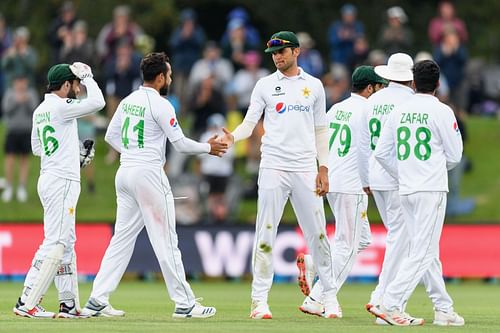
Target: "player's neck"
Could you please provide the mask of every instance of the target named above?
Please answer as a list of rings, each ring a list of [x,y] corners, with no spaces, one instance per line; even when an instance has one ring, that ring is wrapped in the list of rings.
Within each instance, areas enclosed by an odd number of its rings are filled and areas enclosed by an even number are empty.
[[[144,82],[143,85],[143,87],[151,88],[154,89],[159,92],[159,88],[156,86],[154,82]]]
[[[300,74],[300,70],[298,66],[298,65],[294,64],[296,65],[291,66],[284,71],[279,70],[284,76],[288,77],[292,77],[297,76]]]

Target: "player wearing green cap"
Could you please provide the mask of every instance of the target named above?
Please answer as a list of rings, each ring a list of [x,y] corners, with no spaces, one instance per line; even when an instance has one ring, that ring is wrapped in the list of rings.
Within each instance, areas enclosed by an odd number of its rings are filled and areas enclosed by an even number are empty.
[[[334,240],[332,245],[333,263],[337,293],[345,281],[353,266],[358,252],[368,246],[370,242],[370,231],[367,216],[368,198],[362,187],[360,173],[358,166],[361,127],[365,125],[367,110],[367,98],[376,91],[382,88],[387,82],[376,74],[372,66],[360,66],[352,73],[352,92],[350,97],[332,106],[327,115],[330,133],[329,144],[329,181],[330,187],[327,198],[335,217],[335,223],[336,227]],[[300,254],[297,260],[299,271],[299,285],[303,293],[307,296],[299,309],[305,313],[332,318],[342,318],[342,311],[337,300],[335,306],[324,310],[322,295],[322,279],[312,286],[315,274],[311,256]]]
[[[71,318],[80,317],[79,313],[78,286],[76,277],[75,230],[76,207],[80,191],[80,166],[89,162],[89,156],[81,156],[76,119],[98,111],[104,107],[105,101],[102,93],[92,75],[90,67],[82,63],[60,64],[51,67],[47,75],[48,85],[44,100],[34,112],[31,140],[33,154],[41,157],[41,169],[38,184],[38,192],[44,211],[44,239],[35,255],[25,281],[23,292],[13,310],[16,315],[32,318],[54,318],[56,314],[43,309],[39,303],[53,280],[59,292],[60,307],[58,317]],[[86,85],[87,99],[75,99],[80,93],[80,84]]]
[[[252,263],[253,272],[251,318],[256,319],[271,319],[272,315],[267,302],[273,279],[273,254],[277,230],[286,202],[290,199],[320,277],[324,283],[325,307],[329,307],[335,292],[330,246],[326,234],[326,223],[322,198],[328,191],[328,132],[326,115],[325,94],[321,81],[303,71],[297,64],[297,58],[300,53],[299,41],[294,33],[289,31],[281,31],[274,34],[267,43],[266,53],[271,53],[277,71],[259,80],[253,90],[250,105],[243,122],[231,133],[226,130],[223,140],[229,144],[249,137],[263,114],[265,134],[262,139],[262,157],[259,171],[257,220]]]

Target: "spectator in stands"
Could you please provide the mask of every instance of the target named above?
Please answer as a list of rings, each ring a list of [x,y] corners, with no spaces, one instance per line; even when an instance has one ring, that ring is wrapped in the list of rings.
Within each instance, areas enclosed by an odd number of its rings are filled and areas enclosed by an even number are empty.
[[[463,82],[466,64],[468,56],[467,52],[456,31],[452,28],[445,31],[440,44],[434,48],[433,57],[437,64],[440,66],[441,72],[447,79],[450,92],[450,102],[457,107],[462,109],[465,105],[464,99]]]
[[[75,23],[71,32],[67,34],[64,40],[64,44],[61,49],[59,58],[61,62],[71,64],[74,62],[82,62],[92,67],[95,63],[94,43],[88,38],[87,29],[87,22],[80,20]]]
[[[172,68],[175,78],[174,90],[176,95],[180,98],[180,105],[184,109],[187,96],[186,91],[188,78],[191,70],[195,62],[200,59],[205,42],[205,33],[203,29],[196,21],[196,14],[193,9],[188,8],[183,10],[180,15],[181,21],[180,25],[173,32],[169,42],[172,54]]]
[[[356,19],[357,14],[357,10],[355,6],[349,3],[341,6],[341,20],[333,23],[328,30],[328,41],[330,49],[330,60],[332,64],[340,64],[349,67],[352,61],[354,43],[357,37],[364,35],[364,24]]]
[[[398,6],[392,6],[387,11],[387,23],[380,32],[379,37],[379,44],[382,50],[383,50],[388,54],[392,54],[400,52],[409,53],[413,44],[413,34],[406,24],[409,21],[404,9]]]
[[[431,20],[428,27],[428,33],[430,42],[435,46],[439,45],[446,31],[453,28],[457,33],[461,42],[462,43],[466,43],[468,39],[468,34],[467,30],[466,25],[460,18],[456,17],[454,4],[449,0],[444,0],[439,2],[438,9],[439,15]]]
[[[228,23],[228,27],[227,29],[228,33],[227,38],[221,41],[222,55],[224,58],[229,59],[232,63],[233,67],[235,71],[240,69],[244,67],[244,54],[250,50],[254,50],[256,47],[256,45],[251,44],[249,40],[246,35],[246,28],[243,20],[239,19],[233,19]]]
[[[113,9],[113,21],[104,26],[99,33],[96,43],[96,49],[98,54],[103,62],[104,63],[114,56],[119,43],[123,43],[125,41],[132,47],[134,46],[135,40],[139,35],[143,34],[143,31],[141,27],[130,18],[130,7],[126,5],[119,5]]]
[[[0,61],[6,52],[10,47],[12,43],[12,35],[10,27],[8,27],[5,18],[1,12],[0,15]],[[6,88],[4,84],[4,75],[3,70],[0,70],[0,101],[2,98],[4,92]],[[0,117],[1,119],[2,111],[0,107]]]
[[[300,67],[306,72],[320,79],[324,72],[324,65],[322,57],[320,53],[316,48],[314,50],[315,42],[312,38],[309,33],[305,32],[299,32],[296,34],[301,48],[301,50],[297,60]]]
[[[237,108],[242,114],[246,113],[250,102],[251,94],[256,83],[259,79],[269,74],[268,70],[261,67],[261,55],[256,51],[247,51],[244,56],[244,65],[245,67],[237,71],[231,83],[229,91],[237,97]]]
[[[13,77],[22,75],[27,77],[31,87],[35,87],[35,70],[38,63],[38,56],[36,51],[29,43],[30,31],[25,27],[19,27],[14,32],[14,37],[12,45],[7,51],[2,59],[2,67],[5,77],[5,86],[8,87],[12,85]]]
[[[48,39],[51,46],[51,64],[55,64],[60,62],[61,49],[62,49],[69,35],[73,35],[72,34],[73,27],[77,20],[76,14],[76,10],[74,4],[70,1],[65,1],[60,8],[60,12],[58,17],[54,19],[48,31]]]
[[[28,198],[28,194],[26,189],[27,185],[29,170],[29,164],[31,152],[31,127],[33,111],[38,106],[39,98],[35,89],[29,86],[29,82],[27,76],[20,74],[13,77],[12,86],[8,88],[4,95],[2,102],[2,107],[4,111],[4,118],[6,127],[5,156],[5,160],[4,169],[6,181],[6,186],[2,194],[2,201],[7,202],[11,201],[14,193],[14,170],[18,169],[19,177],[17,186],[16,197],[19,202],[26,202]],[[17,158],[19,161],[19,167],[14,166]]]
[[[128,39],[124,39],[117,44],[115,55],[106,62],[104,70],[106,101],[106,111],[108,119],[111,119],[120,101],[140,86],[141,82],[140,65],[141,57],[131,46]],[[112,163],[118,156],[115,150],[109,149],[106,159],[106,163]]]
[[[374,67],[380,65],[385,65],[387,62],[387,54],[383,51],[379,49],[374,49],[369,52],[367,60],[367,64]]]
[[[326,108],[330,109],[332,105],[337,103],[341,101],[350,96],[350,89],[351,85],[350,80],[350,75],[344,66],[340,65],[332,65],[330,71],[322,77],[322,81],[325,89],[326,97]]]
[[[212,158],[200,155],[198,156],[200,161],[200,172],[203,178],[204,183],[208,186],[207,206],[208,218],[209,222],[223,223],[228,218],[229,210],[226,195],[226,191],[230,178],[233,173],[233,168],[234,154],[231,147],[221,158],[215,157]],[[225,117],[221,114],[217,113],[210,116],[207,120],[207,128],[200,138],[200,142],[206,142],[216,134],[220,136],[224,135],[222,128],[226,126]]]
[[[349,69],[351,72],[357,67],[366,63],[369,53],[370,49],[368,41],[365,36],[360,36],[355,39],[352,58],[350,64]]]
[[[208,41],[203,52],[203,58],[200,59],[194,64],[189,77],[189,89],[192,96],[192,91],[199,85],[201,81],[209,76],[213,76],[215,86],[222,91],[231,80],[232,80],[234,73],[233,67],[230,61],[221,57],[221,51],[216,42],[212,41]]]
[[[226,114],[226,106],[223,94],[216,82],[215,75],[210,72],[195,88],[194,94],[191,102],[190,109],[194,116],[193,133],[193,137],[199,137],[206,128],[207,121],[210,116],[217,113]]]
[[[228,38],[229,40],[229,25],[231,21],[235,20],[239,20],[243,22],[245,30],[248,43],[254,48],[258,47],[260,44],[260,37],[258,32],[256,28],[252,25],[250,21],[248,12],[242,7],[237,7],[232,9],[227,16],[227,20],[228,24],[227,25],[226,30],[223,35],[221,42],[225,43]]]

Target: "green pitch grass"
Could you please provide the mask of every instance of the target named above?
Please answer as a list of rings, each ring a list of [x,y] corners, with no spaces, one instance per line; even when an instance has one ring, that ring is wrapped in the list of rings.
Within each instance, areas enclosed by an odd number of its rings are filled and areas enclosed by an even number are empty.
[[[15,316],[11,310],[22,288],[21,283],[0,282],[0,332],[148,332],[246,332],[301,333],[324,332],[393,332],[402,330],[401,328],[376,326],[373,317],[363,309],[374,286],[370,284],[348,284],[340,291],[339,298],[343,309],[344,319],[327,319],[303,314],[297,309],[303,299],[295,284],[275,284],[272,289],[269,302],[273,315],[273,320],[253,320],[249,318],[250,286],[247,282],[242,283],[208,282],[191,284],[196,295],[204,297],[204,304],[216,306],[218,312],[215,317],[208,319],[172,319],[173,305],[169,298],[163,283],[122,282],[112,297],[113,306],[126,311],[126,316],[122,318],[96,318],[75,320],[65,319],[34,320]],[[455,302],[455,307],[466,320],[465,327],[437,327],[432,325],[433,313],[431,304],[423,289],[419,287],[411,299],[407,309],[412,315],[425,318],[426,324],[421,327],[403,328],[408,331],[429,332],[500,332],[500,324],[497,313],[500,308],[499,285],[476,283],[449,284],[448,289]],[[55,311],[57,306],[56,290],[52,286],[43,303],[47,310]],[[80,291],[82,303],[86,301],[91,287],[90,283],[81,284]]]

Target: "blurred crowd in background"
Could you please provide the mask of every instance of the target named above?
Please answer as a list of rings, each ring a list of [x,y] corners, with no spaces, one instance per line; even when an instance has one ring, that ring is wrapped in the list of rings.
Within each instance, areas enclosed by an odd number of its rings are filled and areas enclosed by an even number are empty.
[[[376,65],[385,64],[389,55],[396,52],[408,52],[415,60],[434,59],[441,68],[442,74],[439,97],[456,111],[465,141],[467,137],[464,114],[496,115],[499,109],[500,87],[495,86],[495,71],[483,71],[485,64],[480,60],[470,59],[467,51],[468,33],[466,21],[457,16],[452,2],[442,0],[436,9],[436,16],[428,19],[428,37],[432,48],[411,54],[414,35],[408,24],[413,15],[397,5],[386,9],[386,22],[381,22],[377,41],[367,39],[363,22],[358,19],[356,6],[345,3],[340,9],[340,19],[331,23],[327,33],[329,52],[323,55],[315,47],[315,38],[306,31],[296,31],[301,47],[299,64],[305,71],[322,80],[326,92],[328,108],[350,95],[351,70],[362,64]],[[168,98],[175,107],[186,135],[192,138],[204,140],[214,133],[220,133],[222,127],[233,129],[243,118],[250,101],[251,93],[256,81],[274,71],[274,67],[264,68],[262,56],[267,38],[252,22],[252,17],[244,7],[236,7],[227,14],[226,32],[217,40],[208,40],[203,26],[198,23],[196,10],[187,7],[180,12],[180,23],[169,37],[169,55],[173,70],[173,83]],[[115,7],[109,22],[103,26],[97,36],[89,36],[87,23],[72,2],[65,2],[47,32],[47,42],[51,45],[50,64],[80,61],[90,65],[106,97],[106,108],[98,115],[78,120],[80,139],[94,138],[104,131],[120,100],[126,96],[141,84],[139,64],[143,54],[156,50],[154,41],[134,19],[134,14],[126,4]],[[260,154],[260,138],[263,134],[263,126],[259,124],[250,139],[237,145],[221,159],[210,157],[188,158],[168,148],[166,170],[177,195],[190,198],[176,202],[179,222],[186,224],[196,223],[201,220],[214,223],[228,220],[242,198],[256,198],[256,183]],[[31,114],[41,100],[43,87],[36,85],[35,71],[38,59],[37,46],[30,43],[30,31],[25,27],[9,27],[9,19],[0,15],[0,85],[2,120],[6,128],[4,189],[0,198],[5,202],[16,200],[24,203],[27,199],[26,184],[29,172]],[[471,165],[465,158],[463,165],[450,178],[449,215],[461,215],[474,209],[474,201],[459,198],[460,176]],[[83,170],[89,195],[99,190],[94,181],[94,167]],[[107,164],[117,163],[118,154],[110,148],[105,158]],[[17,179],[13,178],[14,169],[19,170]]]

